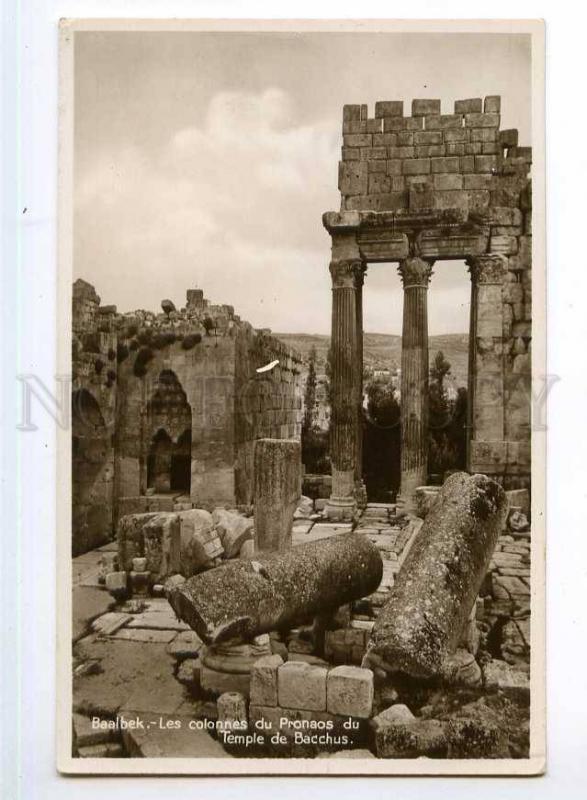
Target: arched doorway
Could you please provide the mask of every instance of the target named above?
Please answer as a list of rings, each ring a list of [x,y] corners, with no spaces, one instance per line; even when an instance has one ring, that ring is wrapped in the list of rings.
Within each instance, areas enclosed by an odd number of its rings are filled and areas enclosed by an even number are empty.
[[[173,451],[171,456],[170,479],[170,488],[174,491],[190,492],[191,480],[191,428],[185,430],[181,435],[173,447]]]
[[[164,370],[160,373],[156,387],[147,406],[148,429],[151,433],[147,443],[148,448],[147,465],[147,487],[153,489],[158,493],[176,492],[189,493],[191,484],[191,409],[184,391],[175,373],[170,370]]]

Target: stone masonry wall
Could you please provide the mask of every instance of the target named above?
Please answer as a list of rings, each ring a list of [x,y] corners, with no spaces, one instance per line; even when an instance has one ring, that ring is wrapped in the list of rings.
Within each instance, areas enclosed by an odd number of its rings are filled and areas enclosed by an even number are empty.
[[[476,294],[473,304],[476,316],[472,321],[470,376],[470,402],[473,408],[470,470],[493,475],[511,489],[529,486],[530,462],[531,337],[532,306],[531,281],[532,206],[530,172],[532,157],[531,148],[518,145],[518,130],[500,130],[501,99],[496,96],[455,101],[453,113],[442,113],[439,99],[413,99],[410,116],[404,116],[403,101],[376,102],[374,116],[369,118],[367,105],[344,106],[342,159],[339,164],[339,188],[341,192],[341,211],[394,212],[399,218],[415,214],[446,214],[448,222],[472,225],[487,238],[487,261],[472,259],[470,266]],[[436,255],[444,232],[438,227],[418,239],[419,256],[426,257],[426,236],[433,236]]]
[[[120,514],[152,510],[173,510],[173,497],[148,497],[147,475],[149,455],[155,433],[163,430],[174,445],[182,434],[189,433],[191,414],[191,502],[201,507],[249,505],[252,495],[252,454],[255,439],[265,436],[281,436],[286,430],[288,438],[300,438],[301,392],[299,385],[299,357],[278,340],[240,320],[231,306],[209,304],[200,290],[188,290],[186,307],[178,311],[170,301],[162,301],[162,314],[141,310],[120,315],[114,306],[102,306],[94,288],[80,279],[73,286],[73,416],[74,420],[73,525],[74,550],[81,552],[108,540]],[[260,377],[254,370],[277,358],[280,365]],[[89,425],[75,417],[78,406],[82,417],[91,417]],[[170,399],[168,413],[164,407],[167,395]]]
[[[255,441],[260,438],[289,439],[300,440],[302,411],[301,358],[296,352],[266,332],[255,333],[251,328],[244,328],[236,338],[235,384],[236,388],[235,421],[236,468],[235,476],[237,497],[241,504],[251,504],[253,497],[253,470]],[[280,361],[269,372],[256,373],[257,369],[276,360]]]

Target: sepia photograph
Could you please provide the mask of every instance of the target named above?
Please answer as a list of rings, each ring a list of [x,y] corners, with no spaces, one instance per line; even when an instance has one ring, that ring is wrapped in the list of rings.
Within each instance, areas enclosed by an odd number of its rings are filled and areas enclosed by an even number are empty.
[[[59,433],[59,517],[58,768],[68,774],[540,774],[545,768],[544,714],[545,330],[543,27],[541,22],[162,21],[62,20],[60,28],[60,216],[59,261],[60,367],[71,376],[71,426]]]

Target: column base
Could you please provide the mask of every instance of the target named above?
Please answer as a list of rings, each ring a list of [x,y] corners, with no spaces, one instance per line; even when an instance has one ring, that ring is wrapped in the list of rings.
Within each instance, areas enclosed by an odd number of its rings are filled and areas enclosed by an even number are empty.
[[[420,471],[412,471],[402,473],[401,478],[401,486],[397,502],[398,506],[398,510],[405,514],[415,514],[417,507],[416,490],[425,485],[427,476]]]
[[[357,504],[354,497],[339,497],[331,496],[328,500],[325,509],[325,515],[329,520],[338,521],[352,521],[355,515],[357,508]]]

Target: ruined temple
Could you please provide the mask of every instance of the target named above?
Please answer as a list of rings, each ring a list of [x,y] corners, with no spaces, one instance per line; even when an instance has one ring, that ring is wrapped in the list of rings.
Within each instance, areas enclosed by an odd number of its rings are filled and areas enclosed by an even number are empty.
[[[302,397],[299,355],[265,331],[254,329],[235,314],[231,306],[210,304],[199,289],[188,290],[186,306],[178,311],[171,301],[163,300],[161,314],[140,310],[122,314],[112,305],[102,305],[94,287],[79,278],[73,286],[73,387],[72,404],[73,552],[82,552],[102,543],[113,534],[118,519],[125,514],[149,511],[170,511],[179,504],[183,507],[248,506],[252,503],[254,442],[261,437],[300,439]],[[255,370],[273,361],[279,362],[273,369],[258,374]]]
[[[340,211],[325,212],[323,222],[332,239],[332,407],[331,426],[332,492],[328,508],[330,517],[351,518],[361,493],[361,434],[363,351],[362,290],[368,263],[397,263],[404,291],[401,373],[401,499],[409,509],[416,488],[427,483],[428,355],[427,297],[434,270],[442,270],[442,261],[465,260],[471,276],[471,306],[469,348],[467,471],[491,475],[507,489],[529,488],[530,472],[531,321],[531,148],[518,145],[518,130],[500,130],[500,97],[486,97],[455,101],[454,113],[442,114],[440,100],[413,99],[410,116],[405,116],[403,101],[376,102],[373,117],[369,117],[367,105],[344,106],[342,159],[339,164]]]

